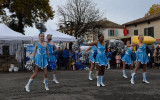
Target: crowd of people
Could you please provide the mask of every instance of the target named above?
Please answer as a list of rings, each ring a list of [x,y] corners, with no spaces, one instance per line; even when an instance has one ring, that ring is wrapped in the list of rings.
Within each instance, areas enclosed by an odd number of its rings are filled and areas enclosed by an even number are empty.
[[[150,49],[147,45],[146,48],[146,52],[149,59],[149,62],[147,63],[147,67],[152,68],[154,66],[158,69],[160,69],[160,45],[152,45]],[[119,53],[117,49],[116,51],[116,49],[112,51],[109,49],[108,49],[106,53],[106,55],[108,58],[112,58],[108,60],[110,60],[109,62],[111,63],[108,65],[108,69],[109,69],[111,65],[112,68],[122,68],[124,64],[123,63],[122,58],[124,55],[123,53]],[[135,67],[136,61],[136,51],[132,50],[131,57],[131,61],[132,61],[131,65],[134,67]],[[128,65],[127,67],[129,67]]]

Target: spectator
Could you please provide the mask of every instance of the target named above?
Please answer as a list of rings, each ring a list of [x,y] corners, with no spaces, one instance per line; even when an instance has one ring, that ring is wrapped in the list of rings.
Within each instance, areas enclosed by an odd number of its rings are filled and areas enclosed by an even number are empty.
[[[160,50],[159,46],[156,46],[156,49],[154,50],[154,54],[153,54],[156,67],[158,68],[156,69],[160,69]]]
[[[64,66],[67,71],[68,67],[69,55],[70,55],[68,50],[66,49],[68,48],[65,48],[62,53],[63,61],[64,61],[63,64],[63,68]]]
[[[113,67],[114,69],[116,64],[116,59],[115,59],[117,52],[115,48],[112,53],[111,62],[110,62]]]
[[[121,57],[119,53],[117,53],[116,58],[115,56],[117,67],[118,68],[120,68]]]
[[[153,55],[154,51],[155,50],[153,44],[150,50],[150,60],[151,64],[149,65],[152,69],[152,64],[154,63],[154,59]]]
[[[58,66],[58,69],[62,69],[63,65],[62,61],[63,63],[62,51],[60,49],[58,52],[58,58],[57,62]]]

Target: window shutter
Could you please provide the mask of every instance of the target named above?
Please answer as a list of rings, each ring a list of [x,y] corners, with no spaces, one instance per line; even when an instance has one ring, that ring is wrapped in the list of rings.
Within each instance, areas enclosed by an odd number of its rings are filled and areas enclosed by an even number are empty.
[[[148,35],[147,34],[147,29],[145,27],[144,32],[144,36]]]
[[[115,36],[118,36],[118,30],[115,30]]]

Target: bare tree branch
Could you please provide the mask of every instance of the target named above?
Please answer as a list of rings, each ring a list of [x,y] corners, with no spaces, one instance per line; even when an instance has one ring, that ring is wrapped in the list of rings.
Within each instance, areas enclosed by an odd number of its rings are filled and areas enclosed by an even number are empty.
[[[91,29],[93,25],[93,21],[94,22],[98,21],[102,19],[102,15],[99,10],[99,9],[96,8],[96,4],[92,1],[94,0],[68,0],[66,5],[58,6],[58,13],[60,17],[59,20],[60,23],[72,22],[75,25],[73,26],[72,26],[74,31],[76,32],[74,33],[76,37],[79,35],[81,35],[88,31],[89,27]]]

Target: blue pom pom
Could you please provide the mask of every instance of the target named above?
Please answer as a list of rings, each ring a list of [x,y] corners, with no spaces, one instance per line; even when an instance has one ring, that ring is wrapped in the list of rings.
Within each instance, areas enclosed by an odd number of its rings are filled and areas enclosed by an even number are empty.
[[[47,70],[50,72],[54,71],[56,67],[55,63],[54,62],[50,62],[50,60],[48,63]]]

